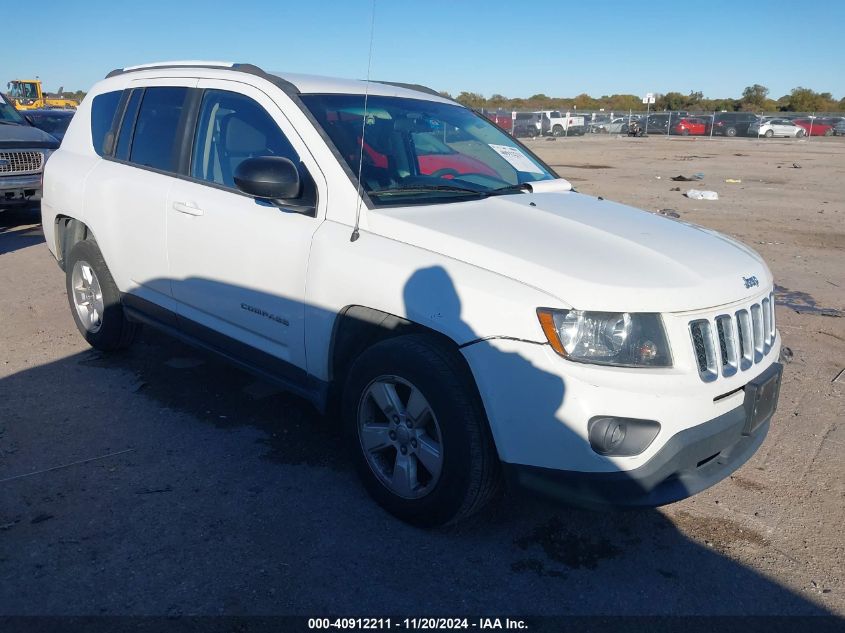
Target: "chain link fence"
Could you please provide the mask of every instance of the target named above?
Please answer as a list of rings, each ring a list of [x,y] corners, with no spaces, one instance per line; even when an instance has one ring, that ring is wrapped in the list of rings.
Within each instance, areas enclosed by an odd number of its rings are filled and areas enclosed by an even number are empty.
[[[520,111],[482,110],[482,114],[516,137],[559,136],[563,137],[596,134],[609,134],[639,136],[648,135],[739,138],[796,138],[811,139],[815,137],[845,136],[845,113],[839,112],[731,112],[673,111],[581,112],[552,110],[525,112]]]

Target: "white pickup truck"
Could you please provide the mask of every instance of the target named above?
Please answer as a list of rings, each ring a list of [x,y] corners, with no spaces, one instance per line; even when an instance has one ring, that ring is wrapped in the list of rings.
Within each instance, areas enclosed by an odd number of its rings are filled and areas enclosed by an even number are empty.
[[[542,123],[543,128],[542,131],[544,135],[562,136],[577,135],[584,135],[587,130],[584,117],[571,115],[569,112],[563,113],[559,111],[541,111],[537,112],[543,116]]]
[[[576,503],[638,506],[671,503],[712,486],[741,466],[762,445],[777,404],[781,372],[771,273],[758,253],[716,232],[577,192],[537,156],[485,118],[423,86],[272,73],[242,63],[175,62],[115,70],[90,90],[45,169],[42,217],[46,244],[65,272],[70,312],[88,344],[105,351],[128,347],[143,323],[221,356],[306,398],[322,411],[339,411],[350,450],[364,486],[390,513],[421,526],[442,525],[473,513],[494,497],[503,479]]]

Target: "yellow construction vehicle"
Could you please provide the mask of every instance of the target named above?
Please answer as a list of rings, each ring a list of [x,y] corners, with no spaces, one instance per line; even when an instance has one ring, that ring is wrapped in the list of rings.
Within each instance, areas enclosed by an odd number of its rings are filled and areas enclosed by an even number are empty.
[[[7,84],[8,94],[16,108],[20,110],[25,110],[41,108],[75,108],[79,105],[77,101],[61,97],[62,89],[61,87],[57,96],[42,92],[42,85],[40,79],[28,80],[17,80],[11,81]]]

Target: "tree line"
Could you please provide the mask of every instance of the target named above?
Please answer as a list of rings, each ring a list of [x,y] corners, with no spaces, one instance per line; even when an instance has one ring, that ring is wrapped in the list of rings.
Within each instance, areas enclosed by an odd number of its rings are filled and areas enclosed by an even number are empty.
[[[816,112],[845,112],[845,98],[836,101],[830,92],[816,92],[810,88],[796,87],[788,94],[776,99],[769,98],[769,89],[759,83],[745,88],[740,98],[706,99],[701,92],[692,91],[687,96],[679,92],[670,92],[655,95],[656,101],[652,110],[689,111]],[[642,97],[628,94],[605,95],[595,98],[585,93],[569,98],[549,97],[542,93],[526,98],[509,98],[497,93],[488,98],[478,93],[463,91],[455,97],[442,90],[441,95],[454,99],[464,105],[475,109],[532,110],[571,110],[594,111],[601,110],[619,112],[631,110],[638,111],[643,109]],[[81,102],[87,92],[79,90],[74,92],[64,91],[64,96]]]
[[[745,88],[740,98],[707,99],[702,92],[693,91],[686,95],[679,92],[670,92],[655,95],[656,103],[650,107],[654,110],[720,111],[785,112],[822,112],[845,111],[845,97],[837,101],[830,92],[816,92],[810,88],[796,87],[788,94],[776,99],[770,98],[768,88],[758,83]],[[497,93],[487,98],[481,94],[472,92],[460,92],[455,98],[446,91],[440,93],[474,109],[503,110],[553,110],[614,111],[643,110],[642,97],[628,94],[604,95],[598,98],[583,93],[574,97],[549,97],[542,93],[526,98],[509,98]]]

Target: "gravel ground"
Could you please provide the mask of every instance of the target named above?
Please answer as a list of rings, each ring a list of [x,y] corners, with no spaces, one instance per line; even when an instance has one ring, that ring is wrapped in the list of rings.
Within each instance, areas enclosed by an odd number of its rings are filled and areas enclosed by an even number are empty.
[[[757,455],[731,478],[692,499],[662,509],[606,514],[570,509],[512,492],[476,519],[449,530],[421,531],[399,523],[370,502],[357,482],[332,419],[318,416],[305,402],[149,330],[124,355],[104,356],[89,349],[76,331],[66,302],[63,275],[44,246],[36,216],[18,212],[0,215],[0,615],[264,615],[641,614],[845,614],[842,572],[845,567],[845,505],[843,397],[845,378],[834,379],[845,366],[845,260],[844,139],[784,141],[592,138],[529,141],[531,147],[583,191],[651,210],[673,208],[681,218],[735,235],[765,255],[782,287],[777,315],[784,342],[795,354],[784,375],[780,407],[767,440]],[[673,187],[715,189],[721,200],[697,203]],[[705,173],[701,182],[672,182],[671,176]]]

